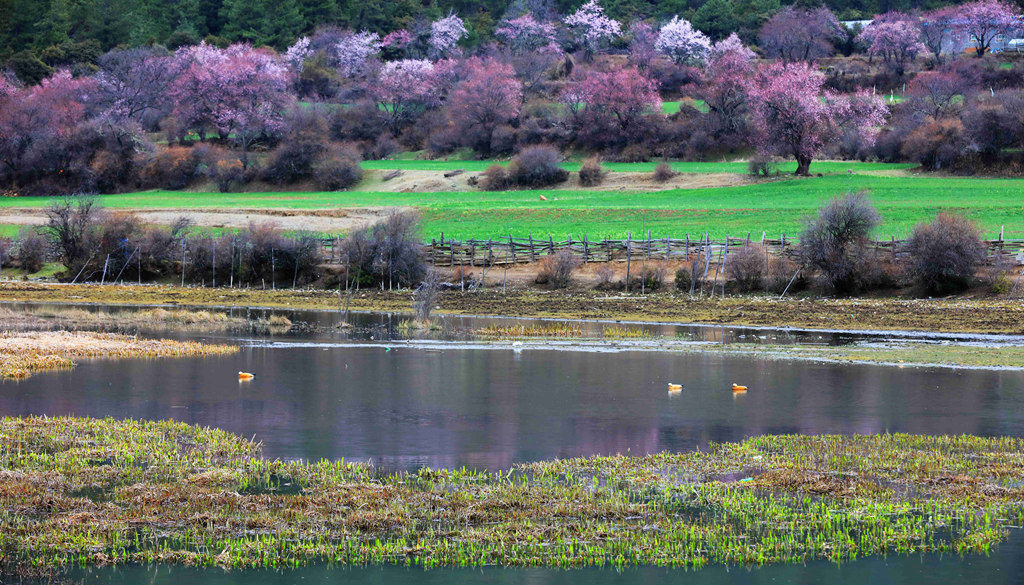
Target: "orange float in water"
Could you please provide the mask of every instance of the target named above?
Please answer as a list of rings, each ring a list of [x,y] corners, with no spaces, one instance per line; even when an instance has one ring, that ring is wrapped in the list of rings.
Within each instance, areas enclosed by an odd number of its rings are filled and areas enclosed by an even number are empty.
[[[734,383],[732,385],[732,391],[735,393],[744,393],[747,391],[747,387],[745,386],[738,385]]]
[[[240,371],[239,373],[238,371],[238,379],[241,380],[250,380],[254,378],[254,375],[250,373]]]
[[[681,391],[683,387],[681,384],[676,384],[670,383],[669,382],[668,387],[669,392],[679,392]]]

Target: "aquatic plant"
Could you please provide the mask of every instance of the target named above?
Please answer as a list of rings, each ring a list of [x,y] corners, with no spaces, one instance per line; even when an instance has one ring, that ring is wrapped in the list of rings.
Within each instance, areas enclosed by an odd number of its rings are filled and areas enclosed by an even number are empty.
[[[458,469],[385,474],[368,465],[343,462],[285,462],[261,458],[259,444],[218,430],[176,423],[62,418],[5,418],[0,421],[0,566],[4,572],[26,575],[90,564],[161,563],[231,567],[291,567],[310,563],[419,565],[424,567],[501,565],[569,567],[647,565],[693,567],[720,564],[802,563],[816,558],[844,562],[875,553],[986,552],[1024,519],[1024,439],[961,436],[768,436],[712,446],[707,451],[634,457],[598,457],[541,462],[489,473]]]

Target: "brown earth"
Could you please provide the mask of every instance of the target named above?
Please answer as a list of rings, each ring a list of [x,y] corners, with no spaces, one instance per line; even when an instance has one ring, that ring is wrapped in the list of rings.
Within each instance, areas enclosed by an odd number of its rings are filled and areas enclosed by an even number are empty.
[[[307,230],[325,233],[343,232],[379,221],[393,210],[402,208],[384,207],[306,210],[269,208],[247,209],[154,209],[150,208],[134,209],[119,209],[115,211],[133,211],[143,222],[151,224],[168,225],[183,216],[190,218],[196,226],[215,228],[245,228],[252,222],[272,221],[284,230],[302,231]],[[15,225],[44,225],[47,221],[44,208],[5,208],[0,210],[0,224]]]

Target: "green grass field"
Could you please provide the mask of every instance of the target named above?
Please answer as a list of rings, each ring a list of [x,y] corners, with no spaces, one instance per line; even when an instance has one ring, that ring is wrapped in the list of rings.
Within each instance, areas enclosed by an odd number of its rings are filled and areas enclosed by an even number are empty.
[[[535,235],[580,238],[623,237],[630,231],[636,236],[650,228],[654,237],[681,237],[709,232],[713,237],[759,235],[763,231],[774,237],[784,232],[789,238],[798,234],[802,219],[835,195],[863,189],[868,189],[884,220],[877,232],[878,237],[905,237],[917,223],[933,218],[940,211],[963,213],[980,224],[986,236],[995,237],[1004,226],[1006,239],[1024,239],[1024,181],[1009,179],[951,178],[929,176],[892,177],[842,174],[800,179],[787,179],[745,186],[640,193],[575,191],[463,192],[435,193],[308,192],[227,194],[158,191],[102,196],[102,204],[111,208],[281,208],[304,209],[379,206],[413,206],[424,214],[424,238],[436,237],[443,231],[446,237],[479,238]],[[49,199],[24,197],[0,199],[1,207],[45,206]]]
[[[446,171],[460,169],[470,172],[482,172],[495,163],[505,165],[508,161],[478,160],[402,160],[372,160],[362,162],[363,168],[369,170],[403,170]],[[910,164],[870,163],[855,161],[821,161],[812,163],[811,171],[815,173],[838,173],[891,170],[903,170],[913,168],[918,165]],[[741,161],[736,162],[671,162],[670,164],[675,171],[685,173],[729,173],[744,174],[748,172],[748,163]],[[627,163],[606,162],[601,164],[610,172],[653,172],[659,162]],[[778,168],[781,173],[793,173],[796,169],[795,161],[780,162]],[[578,161],[563,162],[562,167],[570,171],[578,171],[581,165]]]

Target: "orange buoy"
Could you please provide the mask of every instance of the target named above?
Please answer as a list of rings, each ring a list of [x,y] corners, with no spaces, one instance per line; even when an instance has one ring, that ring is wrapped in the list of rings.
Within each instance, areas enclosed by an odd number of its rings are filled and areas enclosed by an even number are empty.
[[[254,378],[254,374],[239,371],[238,374],[238,379],[241,380],[250,380]]]
[[[539,195],[539,199],[543,201],[547,201],[548,199],[543,195]]]
[[[683,387],[681,384],[677,384],[669,383],[668,386],[668,391],[671,392],[679,392],[681,391]]]
[[[732,391],[735,393],[744,393],[747,391],[747,387],[745,386],[738,385],[734,383],[732,385]]]

